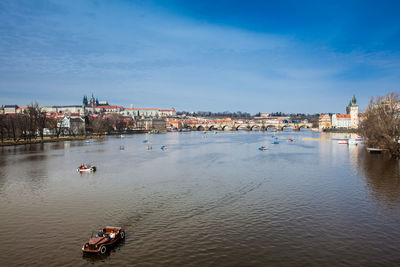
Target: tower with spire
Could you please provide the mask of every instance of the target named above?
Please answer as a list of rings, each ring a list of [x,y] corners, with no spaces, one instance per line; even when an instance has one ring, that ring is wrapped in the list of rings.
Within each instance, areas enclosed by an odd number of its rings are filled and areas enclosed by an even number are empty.
[[[87,97],[88,96],[84,95],[82,104],[86,107],[87,105],[88,107],[88,102]]]
[[[89,103],[92,108],[94,108],[96,105],[95,99],[93,94],[93,92]]]
[[[357,129],[359,125],[359,108],[357,104],[357,101],[355,95],[353,95],[353,97],[349,105],[349,111],[351,119],[350,127],[354,129]]]

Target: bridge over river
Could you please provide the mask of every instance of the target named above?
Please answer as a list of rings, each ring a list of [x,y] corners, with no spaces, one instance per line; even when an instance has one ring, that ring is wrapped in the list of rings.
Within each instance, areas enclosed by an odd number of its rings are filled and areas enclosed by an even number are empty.
[[[189,127],[193,130],[204,131],[218,130],[221,131],[250,130],[248,131],[258,130],[262,130],[264,131],[270,129],[275,129],[282,132],[286,128],[292,128],[295,132],[303,128],[312,128],[312,123],[280,123],[276,124],[266,123],[240,123],[234,122],[230,123],[224,122],[226,123],[211,123],[196,125]]]

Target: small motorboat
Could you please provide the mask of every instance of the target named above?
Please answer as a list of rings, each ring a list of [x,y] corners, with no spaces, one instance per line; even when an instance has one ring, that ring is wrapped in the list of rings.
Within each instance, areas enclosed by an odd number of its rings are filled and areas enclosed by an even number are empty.
[[[263,151],[267,150],[268,148],[264,146],[262,146],[258,148],[258,150]]]
[[[347,140],[341,140],[337,142],[339,143],[337,144],[346,144],[347,146],[348,142]]]
[[[295,140],[293,138],[289,138],[288,140],[289,142],[293,142]]]
[[[109,248],[113,246],[117,243],[125,239],[125,234],[124,230],[120,227],[107,226],[99,231],[92,232],[91,237],[88,242],[84,243],[82,247],[82,252],[86,253],[105,254]]]
[[[349,139],[348,141],[348,145],[357,145],[358,143],[356,139]]]
[[[159,148],[162,150],[166,150],[168,148],[166,147],[168,146],[164,145]]]
[[[122,144],[120,147],[120,150],[125,150],[125,148]]]
[[[271,143],[273,144],[279,144],[279,141],[275,141],[273,142]]]
[[[95,172],[96,170],[96,166],[89,165],[83,164],[81,164],[77,169],[78,172]]]
[[[145,143],[148,143],[148,140],[144,140],[141,142]]]

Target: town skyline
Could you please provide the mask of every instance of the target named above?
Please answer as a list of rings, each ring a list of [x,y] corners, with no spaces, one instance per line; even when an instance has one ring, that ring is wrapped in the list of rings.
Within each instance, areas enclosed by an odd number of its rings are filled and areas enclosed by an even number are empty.
[[[110,102],[128,106],[133,102],[136,106],[175,106],[176,110],[243,111],[255,113],[267,108],[272,111],[309,113],[342,112],[343,102],[354,94],[358,97],[361,108],[365,108],[370,98],[399,90],[400,68],[398,1],[388,1],[382,3],[361,1],[309,2],[290,1],[283,3],[256,1],[250,3],[238,1],[204,1],[200,2],[184,1],[145,1],[79,2],[45,0],[39,1],[2,1],[0,17],[2,37],[0,41],[0,59],[2,63],[0,70],[0,87],[1,99],[4,104],[24,104],[36,101],[43,105],[58,104],[62,105],[73,104],[82,91],[93,91]]]
[[[36,100],[28,103],[0,103],[0,108],[4,108],[6,106],[12,106],[16,105],[20,108],[35,104],[39,104],[39,106],[44,107],[59,107],[80,106],[84,103],[86,98],[87,106],[90,106],[90,101],[92,97],[94,101],[96,101],[99,106],[106,105],[114,107],[119,107],[123,109],[135,108],[142,109],[140,108],[149,109],[159,109],[172,108],[178,112],[195,113],[205,113],[209,112],[214,113],[234,113],[238,112],[247,113],[253,116],[260,113],[268,113],[297,114],[306,114],[310,115],[315,114],[333,114],[346,112],[344,107],[346,101],[343,102],[341,110],[338,112],[331,112],[327,111],[323,112],[314,112],[310,113],[298,112],[287,112],[280,110],[260,110],[256,112],[250,112],[246,110],[182,110],[174,107],[179,105],[165,105],[161,107],[153,106],[140,106],[133,103],[126,105],[122,105],[118,103],[112,103],[107,100],[107,98],[100,98],[93,93],[82,95],[81,100],[74,103],[70,103],[64,104],[56,103],[45,105]],[[369,104],[364,102],[364,105],[361,105],[360,111],[362,111],[362,108],[365,104],[365,107]],[[348,96],[347,100],[351,98]],[[355,95],[352,96],[355,97]]]

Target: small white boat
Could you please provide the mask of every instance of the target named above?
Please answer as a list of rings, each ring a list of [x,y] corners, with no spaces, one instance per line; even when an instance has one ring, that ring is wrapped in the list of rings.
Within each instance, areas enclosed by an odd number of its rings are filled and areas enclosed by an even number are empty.
[[[95,172],[96,170],[96,166],[87,165],[83,165],[83,164],[77,168],[77,172]]]
[[[348,144],[348,141],[346,140],[342,140],[338,141],[338,144]]]
[[[356,139],[349,139],[348,142],[349,145],[357,145],[358,143]]]

